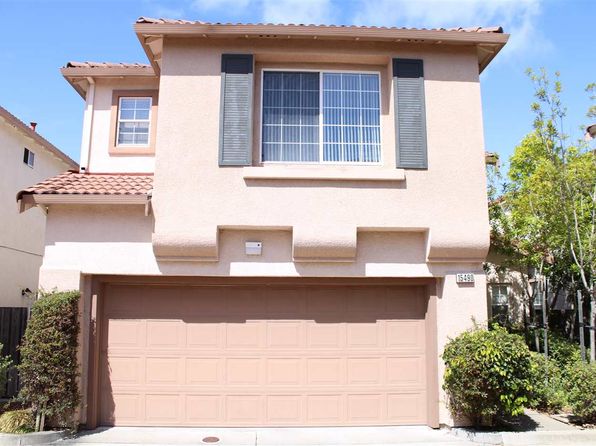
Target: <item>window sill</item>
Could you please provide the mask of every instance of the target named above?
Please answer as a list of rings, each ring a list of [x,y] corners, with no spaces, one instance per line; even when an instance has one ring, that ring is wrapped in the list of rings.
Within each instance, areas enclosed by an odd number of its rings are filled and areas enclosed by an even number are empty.
[[[405,171],[402,169],[382,169],[377,167],[359,166],[327,166],[326,165],[313,167],[275,166],[253,167],[243,167],[243,176],[245,180],[307,180],[330,181],[352,181],[375,182],[397,182],[405,180]]]
[[[152,156],[156,153],[153,147],[140,147],[122,146],[117,147],[111,147],[108,152],[110,156]]]

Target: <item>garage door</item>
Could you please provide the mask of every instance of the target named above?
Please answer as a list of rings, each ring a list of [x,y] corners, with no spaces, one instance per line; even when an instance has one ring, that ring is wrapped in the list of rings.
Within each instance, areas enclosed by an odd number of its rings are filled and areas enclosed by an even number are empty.
[[[103,425],[139,426],[197,426],[390,425],[426,423],[425,317],[427,300],[422,287],[390,286],[282,286],[178,287],[109,285],[103,307],[100,367],[100,420]]]

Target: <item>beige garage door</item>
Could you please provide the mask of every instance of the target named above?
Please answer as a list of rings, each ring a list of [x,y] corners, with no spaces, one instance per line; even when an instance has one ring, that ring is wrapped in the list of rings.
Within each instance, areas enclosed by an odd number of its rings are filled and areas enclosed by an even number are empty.
[[[103,309],[100,369],[100,422],[105,425],[140,426],[222,426],[375,425],[426,424],[425,314],[428,301],[421,287],[369,286],[275,286],[181,287],[109,285]]]

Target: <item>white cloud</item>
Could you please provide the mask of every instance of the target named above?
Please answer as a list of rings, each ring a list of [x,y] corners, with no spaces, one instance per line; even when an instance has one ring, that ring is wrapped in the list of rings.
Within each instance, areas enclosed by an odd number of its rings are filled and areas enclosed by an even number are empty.
[[[329,24],[334,22],[335,15],[333,5],[331,0],[262,0],[262,20],[266,22],[275,23],[314,24]]]
[[[220,11],[224,10],[231,11],[238,13],[244,10],[248,7],[252,0],[193,0],[191,3],[191,8],[195,10],[202,11]]]
[[[418,27],[447,27],[488,26],[501,25],[507,33],[511,34],[510,41],[503,52],[510,55],[523,53],[524,50],[543,51],[550,49],[550,43],[540,31],[536,24],[541,12],[541,0],[379,0],[375,2],[361,0],[361,5],[353,19],[355,23],[365,25],[376,25]]]

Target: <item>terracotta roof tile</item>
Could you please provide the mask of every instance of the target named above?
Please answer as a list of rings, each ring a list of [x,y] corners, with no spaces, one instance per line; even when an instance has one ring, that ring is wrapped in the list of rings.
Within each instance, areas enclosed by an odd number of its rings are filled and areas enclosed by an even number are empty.
[[[462,32],[481,33],[503,33],[503,29],[499,26],[489,27],[468,27],[464,28],[460,27],[452,28],[419,28],[397,27],[371,26],[343,25],[304,24],[256,23],[234,23],[212,22],[197,21],[176,19],[141,17],[135,23],[142,24],[177,24],[216,25],[265,26],[296,26],[324,28],[339,28],[362,29],[371,29],[394,30],[400,29],[405,30],[452,31]]]
[[[143,174],[84,174],[69,171],[48,179],[21,191],[17,196],[18,201],[23,195],[42,194],[92,195],[147,195],[152,191],[153,175]]]
[[[136,63],[125,63],[103,62],[96,62],[88,61],[82,62],[74,61],[70,61],[66,63],[65,68],[151,68],[150,64]]]

